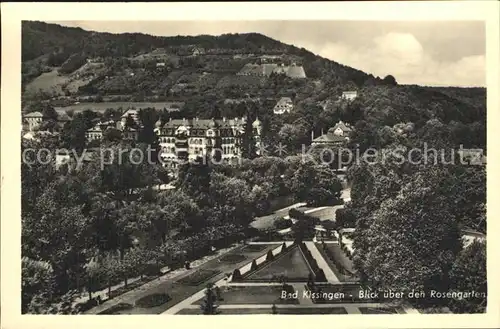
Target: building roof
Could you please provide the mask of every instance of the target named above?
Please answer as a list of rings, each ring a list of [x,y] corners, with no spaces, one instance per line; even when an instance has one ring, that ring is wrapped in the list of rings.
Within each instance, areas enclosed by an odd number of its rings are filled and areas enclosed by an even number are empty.
[[[343,131],[346,132],[351,132],[352,130],[352,128],[343,122],[341,121],[339,121],[332,129],[331,127],[329,131],[331,130],[333,131],[339,128]]]
[[[186,126],[190,132],[190,136],[205,136],[206,131],[209,129],[218,129],[220,132],[222,137],[229,137],[234,136],[237,132],[242,130],[243,126],[246,121],[245,117],[241,118],[227,119],[179,119],[173,119],[164,124],[161,130],[161,135],[173,135],[179,126]]]
[[[323,135],[322,135],[314,139],[313,142],[320,143],[332,143],[343,142],[347,140],[348,138],[345,136],[339,136],[328,133]]]
[[[277,103],[276,105],[280,105],[293,104],[292,99],[289,97],[282,97]]]
[[[125,118],[129,116],[127,115],[137,115],[138,113],[139,112],[135,109],[129,109],[125,112],[124,112],[122,116],[121,117],[121,118]]]
[[[357,94],[357,91],[344,91],[342,94],[344,95],[351,94]]]
[[[44,116],[41,112],[37,111],[29,113],[23,116],[26,118],[43,118]]]

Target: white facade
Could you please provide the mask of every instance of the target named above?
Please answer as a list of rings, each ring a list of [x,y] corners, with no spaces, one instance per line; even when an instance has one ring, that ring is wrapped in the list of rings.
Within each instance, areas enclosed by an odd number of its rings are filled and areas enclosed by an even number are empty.
[[[286,113],[290,113],[293,109],[293,103],[290,97],[282,97],[277,103],[273,109],[274,114],[279,115]]]

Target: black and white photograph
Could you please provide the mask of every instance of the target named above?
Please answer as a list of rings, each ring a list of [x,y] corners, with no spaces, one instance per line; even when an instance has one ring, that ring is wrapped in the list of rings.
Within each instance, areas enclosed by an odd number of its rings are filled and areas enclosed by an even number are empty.
[[[487,271],[487,170],[487,23],[483,20],[407,20],[219,19],[214,14],[209,21],[169,19],[68,19],[61,15],[59,19],[23,19],[20,23],[20,108],[7,109],[19,116],[18,134],[5,143],[20,145],[20,250],[20,310],[23,315],[324,315],[388,315],[485,314],[491,309]]]

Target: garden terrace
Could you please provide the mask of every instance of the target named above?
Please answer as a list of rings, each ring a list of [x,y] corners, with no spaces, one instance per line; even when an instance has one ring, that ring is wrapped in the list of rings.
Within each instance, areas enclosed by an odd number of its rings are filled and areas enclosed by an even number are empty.
[[[257,268],[246,273],[243,276],[242,282],[280,282],[282,277],[288,282],[306,282],[308,278],[313,272],[300,249],[296,246],[293,246],[275,256],[273,260],[268,260],[263,263],[258,265]]]
[[[356,282],[360,279],[357,276],[351,260],[345,254],[337,243],[316,243],[316,246],[319,252],[340,281],[345,282]]]

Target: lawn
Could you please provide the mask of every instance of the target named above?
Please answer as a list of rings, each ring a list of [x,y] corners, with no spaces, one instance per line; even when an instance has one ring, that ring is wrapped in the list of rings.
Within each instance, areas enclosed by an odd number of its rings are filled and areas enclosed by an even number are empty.
[[[345,254],[340,248],[339,244],[334,244],[330,243],[326,244],[327,250],[329,251],[324,251],[322,243],[315,243],[318,250],[330,267],[334,272],[341,282],[351,282],[358,281],[357,276],[353,273],[356,273],[352,262]],[[343,270],[342,274],[336,266],[341,266]],[[333,255],[333,259],[329,257]]]
[[[221,273],[221,271],[217,270],[203,269],[199,269],[195,271],[177,281],[179,283],[181,283],[187,285],[196,286]]]
[[[222,299],[217,303],[222,304],[299,304],[298,300],[292,299],[280,299],[283,288],[280,284],[279,286],[226,286],[221,288],[221,295]],[[193,303],[198,305],[203,302],[203,298]]]
[[[306,314],[348,314],[344,307],[338,307],[312,308],[307,308],[303,307],[299,308],[289,308],[283,307],[277,307],[277,314],[293,314],[297,315]],[[256,314],[272,314],[271,306],[270,308],[244,309],[246,308],[223,309],[219,309],[219,314],[224,315],[233,315]],[[182,315],[202,315],[201,309],[183,309],[175,314]]]
[[[239,254],[229,254],[221,257],[220,260],[221,262],[233,264],[238,263],[246,259],[247,259],[247,257],[243,255]]]
[[[137,307],[146,308],[150,308],[154,307],[159,306],[166,303],[171,300],[171,298],[168,294],[162,293],[154,293],[156,294],[151,294],[143,297],[137,300],[135,304]]]
[[[254,272],[244,276],[243,281],[258,282],[267,282],[276,281],[276,277],[285,276],[287,281],[306,282],[311,272],[301,252],[298,247],[294,247],[283,255],[279,255],[276,260],[263,265]]]

